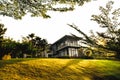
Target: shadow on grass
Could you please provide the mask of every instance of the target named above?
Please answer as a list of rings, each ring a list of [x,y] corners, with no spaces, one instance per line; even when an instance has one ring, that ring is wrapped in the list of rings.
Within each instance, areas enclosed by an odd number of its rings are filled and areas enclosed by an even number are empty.
[[[70,69],[71,70],[70,74],[73,73],[75,74],[72,75],[75,75],[79,78],[75,80],[86,80],[85,78],[86,76],[87,80],[119,80],[120,80],[119,76],[118,78],[117,75],[113,74],[114,75],[108,74],[105,72],[104,74],[104,70],[102,73],[101,70],[103,68],[97,67],[95,66],[90,64],[86,67],[87,66],[83,67],[85,66],[79,66],[74,68],[78,69],[78,72],[75,73],[74,70],[73,68],[73,72],[71,68],[68,67],[70,66],[80,64],[79,62],[83,61],[82,60],[72,59],[74,60],[70,60],[67,64],[57,71],[57,72],[61,73],[65,71],[66,69]]]
[[[19,58],[17,59],[4,60],[0,60],[0,68],[4,67],[4,66],[9,64],[13,64],[24,61],[34,60],[36,58]]]
[[[107,73],[103,71],[104,72],[99,71],[103,68],[97,68],[93,66],[94,67],[81,67],[80,70],[82,70],[83,74],[83,75],[87,75],[90,76],[91,80],[120,80],[120,78],[117,77],[117,75],[112,74],[114,75],[108,74]],[[118,70],[119,70],[119,69],[118,68]],[[108,72],[109,72],[109,71],[108,70]],[[114,72],[113,71],[113,73],[114,73]]]
[[[105,76],[100,77],[96,76],[95,77],[94,75],[92,80],[120,80],[120,79],[112,75],[107,75]]]
[[[69,67],[69,66],[78,64],[80,61],[83,61],[78,59],[79,60],[75,59],[72,59],[74,60],[71,60],[63,67],[56,72],[58,72],[62,71]]]

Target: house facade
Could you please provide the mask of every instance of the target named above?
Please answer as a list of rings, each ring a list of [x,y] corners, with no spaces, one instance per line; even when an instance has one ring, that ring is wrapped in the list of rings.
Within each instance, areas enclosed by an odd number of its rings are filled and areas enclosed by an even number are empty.
[[[71,57],[78,57],[79,56],[78,49],[80,48],[79,39],[79,38],[73,36],[67,35],[64,36],[60,39],[56,41],[56,42],[51,45],[51,47],[52,55],[50,56],[55,57],[66,57],[64,56]]]

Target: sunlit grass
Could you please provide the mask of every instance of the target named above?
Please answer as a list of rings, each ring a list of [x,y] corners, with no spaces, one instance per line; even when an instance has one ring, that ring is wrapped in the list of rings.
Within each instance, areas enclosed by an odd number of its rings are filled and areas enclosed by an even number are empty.
[[[119,61],[107,60],[94,60],[76,59],[34,59],[30,58],[32,59],[14,59],[10,60],[0,61],[0,80],[120,80],[120,76],[119,78],[120,72],[120,63]]]

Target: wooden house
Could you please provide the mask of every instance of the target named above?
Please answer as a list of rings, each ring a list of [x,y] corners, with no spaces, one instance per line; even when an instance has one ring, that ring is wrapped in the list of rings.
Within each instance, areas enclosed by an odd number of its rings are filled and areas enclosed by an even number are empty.
[[[73,36],[67,35],[64,36],[51,45],[52,57],[78,57],[79,56],[78,49],[80,48],[79,39],[79,38]]]

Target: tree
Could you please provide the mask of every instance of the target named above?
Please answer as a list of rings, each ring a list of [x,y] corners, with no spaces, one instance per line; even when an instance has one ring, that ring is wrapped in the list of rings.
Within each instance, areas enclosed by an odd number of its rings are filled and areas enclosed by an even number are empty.
[[[7,29],[8,28],[4,28],[4,25],[0,23],[0,47],[3,39],[3,36],[5,33]]]
[[[102,52],[102,51],[109,52],[114,52],[116,53],[116,57],[119,58],[120,58],[120,23],[118,22],[120,14],[120,8],[113,10],[112,11],[112,6],[114,2],[113,1],[109,1],[106,5],[106,8],[105,8],[101,6],[100,7],[101,14],[97,15],[92,15],[92,19],[91,20],[95,21],[99,24],[101,28],[105,28],[107,30],[104,32],[97,32],[97,37],[91,30],[92,35],[91,36],[87,36],[87,34],[86,34],[79,29],[78,29],[76,25],[68,25],[78,31],[79,33],[83,35],[83,37],[78,37],[80,38],[82,43],[87,45],[89,47],[93,48]],[[72,35],[75,36],[77,35]]]
[[[120,22],[117,21],[119,21],[120,13],[120,8],[114,10],[113,11],[112,6],[114,3],[113,1],[109,1],[106,5],[105,9],[104,7],[101,7],[99,8],[101,12],[101,14],[97,15],[92,15],[92,20],[96,21],[100,26],[101,28],[105,28],[107,30],[104,32],[97,32],[98,36],[101,38],[105,39],[106,43],[106,45],[104,47],[105,49],[113,51],[116,53],[116,57],[119,58],[120,58]]]
[[[50,16],[46,13],[49,11],[59,11],[61,12],[70,11],[74,9],[74,6],[75,4],[82,5],[86,2],[92,1],[90,0],[0,0],[0,14],[6,16],[12,17],[16,19],[22,19],[22,17],[26,15],[28,13],[30,13],[32,17],[33,16],[42,16],[44,18],[50,18]],[[66,7],[66,5],[64,8],[64,6],[60,4],[65,4],[70,5],[70,7]],[[61,5],[60,7],[54,7],[57,5]]]
[[[47,53],[48,45],[48,43],[46,39],[42,39],[41,42],[40,46],[41,46],[43,53],[42,57],[46,57]]]
[[[45,56],[46,52],[46,51],[48,44],[46,39],[43,39],[38,36],[34,36],[36,35],[33,33],[29,34],[25,39],[25,36],[23,42],[26,43],[30,44],[29,45],[29,50],[31,54],[35,57],[39,57],[37,56],[41,57],[39,56],[43,57],[44,54]]]
[[[21,54],[19,53],[21,52],[25,49],[25,50],[27,49],[20,45],[22,44],[19,42],[17,42],[10,38],[3,38],[2,43],[0,50],[1,54],[0,52],[1,57],[0,55],[1,58],[6,55],[8,55],[12,57],[13,58],[20,57]],[[24,49],[22,49],[23,47]]]
[[[8,28],[4,28],[4,25],[0,23],[0,59],[1,59],[3,54],[2,51],[3,53],[2,47],[3,37],[7,29]]]
[[[17,45],[14,43],[17,43],[13,40],[9,38],[4,38],[2,42],[2,47],[4,55],[10,53],[12,53],[14,49],[16,46]]]

